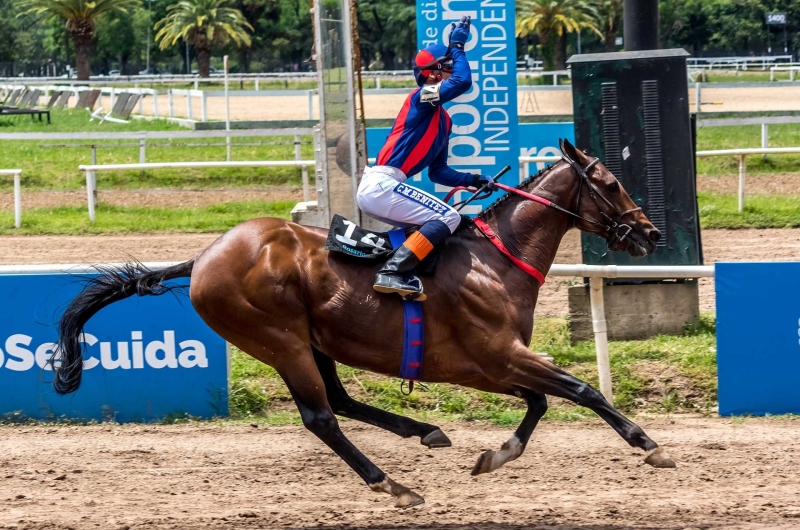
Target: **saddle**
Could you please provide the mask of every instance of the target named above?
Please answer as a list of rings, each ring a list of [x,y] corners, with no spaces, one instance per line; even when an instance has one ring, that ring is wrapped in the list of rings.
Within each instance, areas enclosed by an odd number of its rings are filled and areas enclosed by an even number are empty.
[[[369,231],[359,226],[342,216],[335,214],[332,219],[325,245],[325,249],[354,258],[353,263],[368,265],[372,264],[376,261],[385,262],[396,248],[401,245],[407,236],[419,227],[412,227],[405,229],[400,228],[387,232]],[[436,268],[441,252],[442,246],[438,246],[427,256],[421,262],[416,271],[421,276],[431,276],[435,274]]]

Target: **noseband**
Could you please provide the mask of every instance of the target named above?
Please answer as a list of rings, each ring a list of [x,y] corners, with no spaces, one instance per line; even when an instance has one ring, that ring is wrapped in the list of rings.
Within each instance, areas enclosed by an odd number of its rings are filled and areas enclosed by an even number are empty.
[[[572,226],[576,223],[577,218],[593,225],[602,227],[609,234],[614,234],[607,241],[609,251],[618,243],[624,241],[633,229],[630,225],[622,222],[622,218],[626,215],[637,211],[641,211],[641,207],[621,211],[604,196],[599,191],[589,178],[587,171],[599,162],[599,158],[595,158],[584,168],[562,152],[562,160],[569,164],[578,174],[578,191],[573,213],[560,208],[556,208],[572,216]],[[588,189],[590,198],[592,199],[605,222],[600,222],[588,219],[576,213],[579,207],[584,181]],[[603,211],[598,201],[598,197],[610,207],[616,215],[616,221]]]

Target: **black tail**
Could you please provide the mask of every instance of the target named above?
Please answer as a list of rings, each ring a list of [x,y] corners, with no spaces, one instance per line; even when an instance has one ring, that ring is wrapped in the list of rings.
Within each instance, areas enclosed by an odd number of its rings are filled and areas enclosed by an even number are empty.
[[[83,349],[81,339],[83,328],[90,318],[106,306],[134,295],[161,295],[176,289],[185,288],[180,285],[168,286],[162,285],[164,281],[191,275],[194,263],[192,260],[158,271],[152,271],[140,263],[130,263],[114,268],[95,267],[101,275],[88,281],[79,295],[74,298],[62,316],[59,323],[59,336],[57,350],[61,358],[60,367],[54,367],[54,390],[61,395],[76,391],[80,387],[83,365]]]

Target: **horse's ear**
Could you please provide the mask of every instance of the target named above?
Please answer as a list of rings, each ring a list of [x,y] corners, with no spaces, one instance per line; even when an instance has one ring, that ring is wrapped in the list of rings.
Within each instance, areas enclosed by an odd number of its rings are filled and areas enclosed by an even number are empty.
[[[565,139],[561,138],[559,138],[559,148],[562,153],[565,153],[565,148],[564,143]]]
[[[581,158],[576,148],[570,143],[568,139],[563,139],[560,143],[561,150],[565,155],[573,160],[577,161],[581,159]]]

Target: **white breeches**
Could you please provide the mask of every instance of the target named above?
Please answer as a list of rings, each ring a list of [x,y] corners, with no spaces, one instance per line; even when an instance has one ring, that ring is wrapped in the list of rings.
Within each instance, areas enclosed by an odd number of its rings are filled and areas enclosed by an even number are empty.
[[[460,216],[457,211],[434,196],[407,184],[405,175],[398,169],[388,166],[366,167],[358,189],[357,200],[359,208],[370,216],[380,221],[396,226],[404,227],[411,226],[420,226],[431,220],[439,220],[446,224],[452,234],[460,224]]]

